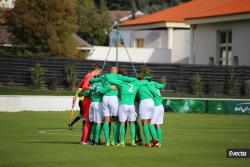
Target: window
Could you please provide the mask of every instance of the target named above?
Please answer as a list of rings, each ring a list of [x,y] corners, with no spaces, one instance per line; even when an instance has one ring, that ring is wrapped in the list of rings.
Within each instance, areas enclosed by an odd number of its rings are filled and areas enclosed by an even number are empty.
[[[218,41],[218,64],[221,65],[231,65],[233,64],[232,47],[232,31],[230,30],[228,31],[219,31],[218,34],[219,38]]]
[[[144,48],[144,39],[135,39],[135,47],[138,48]]]

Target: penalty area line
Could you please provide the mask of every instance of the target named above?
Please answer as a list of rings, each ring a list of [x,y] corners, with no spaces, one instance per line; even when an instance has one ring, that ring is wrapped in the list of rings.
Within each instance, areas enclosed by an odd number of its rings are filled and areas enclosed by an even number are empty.
[[[62,133],[60,132],[67,131],[71,131],[68,129],[53,129],[49,130],[39,130],[38,133],[41,134],[57,135],[70,136],[78,136],[80,135],[74,134]]]

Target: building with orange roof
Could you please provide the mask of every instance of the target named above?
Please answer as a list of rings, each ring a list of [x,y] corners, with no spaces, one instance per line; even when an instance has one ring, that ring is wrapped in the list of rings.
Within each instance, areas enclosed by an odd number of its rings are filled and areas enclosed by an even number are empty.
[[[226,4],[216,6],[211,9],[189,17],[185,18],[185,22],[191,25],[192,38],[191,41],[191,51],[190,64],[204,64],[227,65],[250,65],[250,0],[225,0]],[[214,1],[219,1],[217,0],[211,0]]]
[[[148,48],[165,48],[171,50],[171,59],[170,63],[208,64],[223,65],[250,65],[250,0],[192,0],[192,1],[170,8],[132,20],[125,22],[121,24],[121,33],[123,36],[126,46],[135,48],[139,47]]]

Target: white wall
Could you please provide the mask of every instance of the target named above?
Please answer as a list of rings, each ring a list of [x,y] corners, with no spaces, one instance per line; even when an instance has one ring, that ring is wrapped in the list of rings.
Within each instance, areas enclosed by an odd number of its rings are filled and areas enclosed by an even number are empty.
[[[122,38],[125,45],[125,46],[130,47],[131,45],[131,31],[120,31],[120,34]],[[117,32],[113,31],[112,31],[109,36],[109,46],[115,46],[115,39],[114,41],[115,37],[115,33]]]
[[[214,57],[214,60],[216,60],[217,54],[217,32],[220,30],[232,30],[232,56],[238,56],[239,64],[240,65],[250,65],[250,20],[246,20],[248,21],[242,21],[226,22],[222,23],[206,24],[197,25],[196,28],[194,37],[195,45],[194,53],[195,55],[195,64],[208,64],[209,62],[209,57]]]
[[[15,0],[6,0],[8,1],[4,0],[0,0],[0,7],[5,8],[13,8],[15,3]]]
[[[172,63],[176,63],[187,64],[189,63],[190,54],[191,44],[191,31],[188,29],[174,29],[173,36],[173,42],[172,59]]]
[[[142,30],[124,31],[125,30],[120,31],[121,35],[124,40],[125,46],[130,47],[135,47],[134,44],[135,39],[140,38],[144,39],[144,47],[147,48],[168,48],[168,33],[167,29],[165,30]],[[111,41],[115,38],[114,37],[115,32],[111,32],[110,35],[110,40]],[[115,46],[113,42],[111,42],[110,43],[110,46]]]
[[[1,95],[0,98],[0,112],[9,112],[28,111],[62,111],[71,110],[72,100],[72,96],[27,96],[21,95],[23,96],[13,95]],[[76,103],[75,108],[75,109],[79,110],[78,103]]]
[[[191,40],[191,33],[190,29],[180,29],[168,28],[170,29],[160,30],[139,30],[121,31],[124,40],[125,46],[133,48],[135,48],[135,39],[144,39],[144,48],[166,49],[169,49],[171,52],[171,61],[167,61],[163,59],[158,57],[154,57],[150,59],[152,61],[148,61],[147,58],[142,60],[137,61],[138,58],[135,58],[136,62],[140,62],[142,61],[146,63],[156,62],[169,63],[177,63],[188,64],[189,62],[190,55],[191,51],[190,52],[191,44],[190,46]],[[110,34],[110,38],[114,40],[114,33],[116,32],[114,32]],[[115,46],[114,42],[110,42],[110,46]],[[160,53],[163,54],[164,56],[164,53]],[[137,48],[140,49],[142,48]],[[165,55],[167,54],[166,52]]]
[[[132,62],[143,63],[170,63],[171,61],[171,51],[168,49],[163,49],[145,48],[127,48],[127,50],[131,58]],[[87,58],[89,60],[97,60],[104,61],[108,53],[108,51],[110,48],[111,47],[95,46],[94,49]],[[118,50],[118,61],[123,62],[130,62],[129,58],[126,51],[124,47],[119,47]],[[109,54],[108,61],[116,61],[116,48],[112,46]]]

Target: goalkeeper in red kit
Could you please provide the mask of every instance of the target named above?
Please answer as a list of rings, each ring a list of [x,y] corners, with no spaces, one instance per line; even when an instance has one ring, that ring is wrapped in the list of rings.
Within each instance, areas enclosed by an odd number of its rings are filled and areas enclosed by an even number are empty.
[[[91,129],[91,124],[89,120],[89,109],[91,101],[89,96],[85,96],[83,101],[82,104],[82,116],[85,120],[85,123],[83,124],[82,131],[81,144],[86,145],[84,144],[88,144],[87,143]],[[90,89],[90,85],[89,81],[96,76],[98,76],[101,72],[102,71],[101,66],[97,65],[94,65],[92,68],[91,72],[90,72],[84,76],[82,87],[83,90],[85,91]]]

